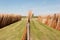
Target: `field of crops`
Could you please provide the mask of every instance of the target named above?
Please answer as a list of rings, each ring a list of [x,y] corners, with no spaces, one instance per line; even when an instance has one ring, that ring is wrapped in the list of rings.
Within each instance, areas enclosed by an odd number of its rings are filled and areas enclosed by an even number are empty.
[[[35,19],[33,18],[30,23],[30,40],[60,40],[60,31],[54,29],[46,25],[39,22]]]
[[[23,20],[22,18],[22,20],[9,25],[1,29],[0,30],[0,40],[22,40],[23,32],[24,34],[26,24],[26,20]]]
[[[29,12],[28,16],[26,16],[24,19],[22,16],[20,16],[20,15],[18,16],[18,15],[15,15],[13,16],[13,15],[2,15],[0,16],[0,40],[60,40],[60,31],[59,31],[60,30],[60,25],[59,24],[60,24],[60,17],[57,17],[56,15],[55,16],[53,16],[53,18],[52,17],[50,18],[49,16],[45,18],[45,17],[42,17],[40,16],[35,18],[35,16],[34,17],[31,11]],[[44,24],[43,22],[45,22]],[[55,29],[54,29],[55,26]],[[52,19],[52,21],[51,20]],[[52,22],[50,23],[50,22]],[[58,29],[59,28],[59,30]],[[45,20],[44,20],[45,19]],[[49,24],[49,25],[48,25]],[[51,24],[51,25],[50,24]],[[49,25],[50,25],[50,26]]]

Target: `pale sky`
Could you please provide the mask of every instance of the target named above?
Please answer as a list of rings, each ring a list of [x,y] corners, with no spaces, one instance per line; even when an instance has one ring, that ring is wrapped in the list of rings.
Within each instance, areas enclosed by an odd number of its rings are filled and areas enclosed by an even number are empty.
[[[28,11],[31,10],[33,11],[34,15],[45,15],[49,14],[60,13],[60,0],[0,0],[0,13],[5,13],[12,14],[10,13],[16,14],[27,15]]]

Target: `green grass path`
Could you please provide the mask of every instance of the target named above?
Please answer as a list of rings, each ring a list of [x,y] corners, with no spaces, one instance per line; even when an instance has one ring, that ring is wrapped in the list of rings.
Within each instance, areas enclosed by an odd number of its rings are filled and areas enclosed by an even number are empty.
[[[19,21],[10,25],[9,25],[4,28],[0,29],[0,40],[21,40],[23,34],[26,24],[26,20],[21,20],[23,21]]]
[[[54,29],[45,25],[46,24],[43,24],[34,19],[32,19],[30,23],[30,40],[60,40],[60,31]]]

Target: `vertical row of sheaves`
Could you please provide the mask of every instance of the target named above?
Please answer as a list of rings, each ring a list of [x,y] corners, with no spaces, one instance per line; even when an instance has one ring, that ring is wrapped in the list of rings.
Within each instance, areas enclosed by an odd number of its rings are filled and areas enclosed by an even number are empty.
[[[36,20],[31,20],[30,25],[30,40],[60,40],[60,31],[53,29],[52,28],[45,25],[41,23],[40,23]]]
[[[0,40],[21,40],[22,38],[23,33],[25,28],[26,22],[26,20],[22,20],[20,21],[19,21],[10,25],[9,25],[4,28],[0,29]]]

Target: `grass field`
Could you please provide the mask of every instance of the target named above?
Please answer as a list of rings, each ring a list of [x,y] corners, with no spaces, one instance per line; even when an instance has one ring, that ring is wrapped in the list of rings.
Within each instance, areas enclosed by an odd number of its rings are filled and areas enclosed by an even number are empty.
[[[1,29],[0,30],[0,40],[22,40],[22,36],[26,25],[26,20],[21,20],[17,22],[16,22],[5,27]]]
[[[59,31],[48,26],[37,21],[36,18],[32,18],[30,22],[30,40],[60,40],[60,31]],[[19,21],[9,25],[1,29],[0,30],[0,40],[22,40],[22,36],[23,36],[26,26],[27,20],[28,19],[24,18],[23,19]]]
[[[60,31],[54,29],[48,26],[46,26],[46,25],[39,22],[35,19],[32,19],[30,23],[30,40],[60,40]]]

